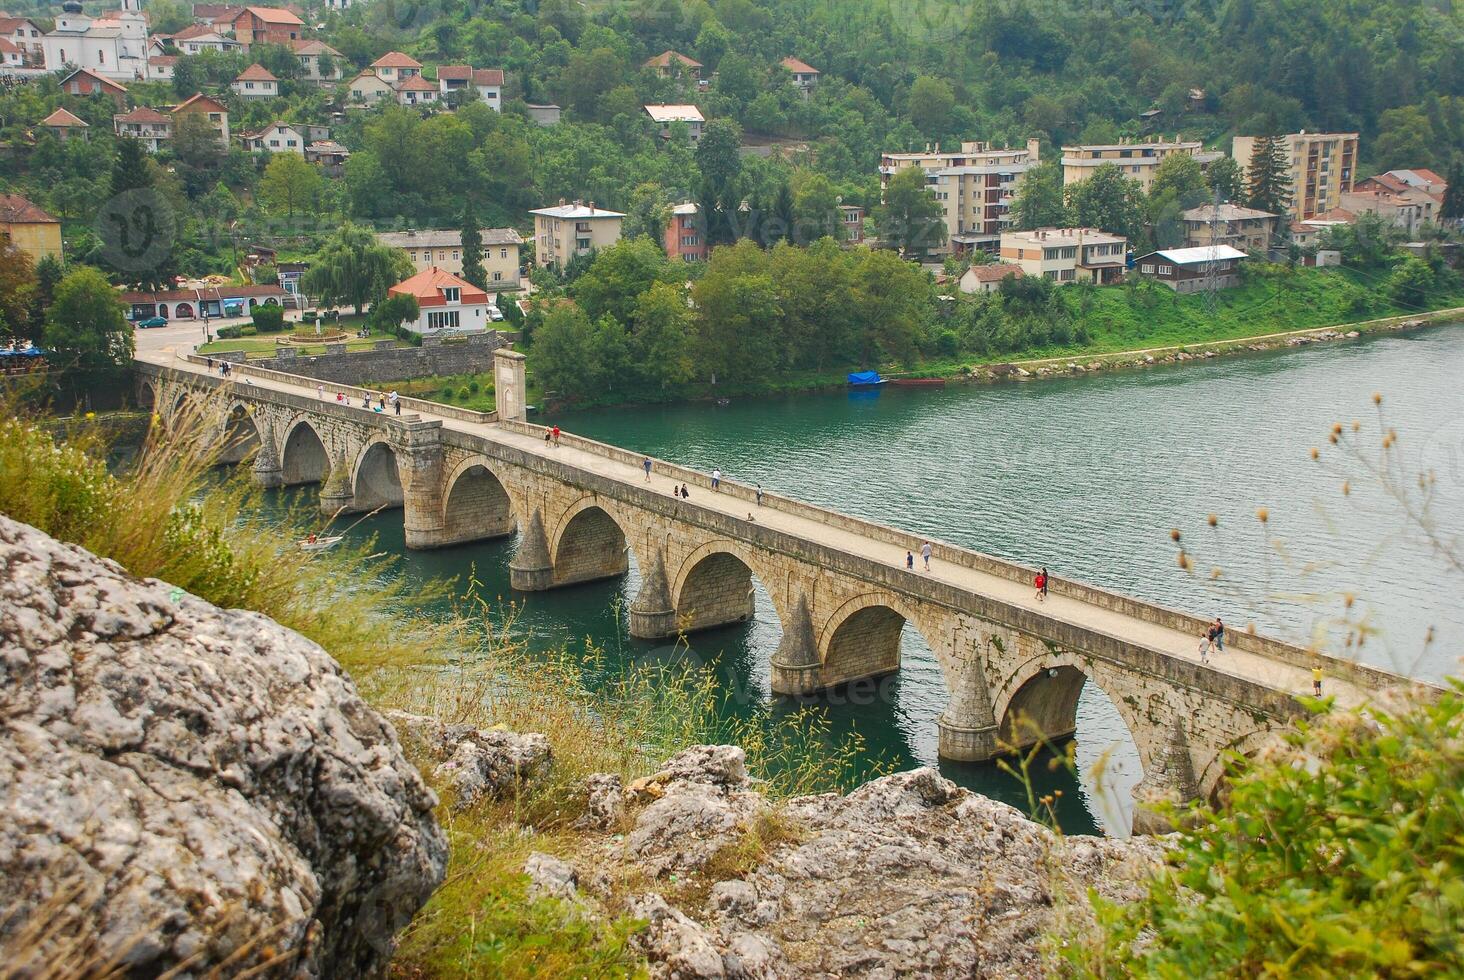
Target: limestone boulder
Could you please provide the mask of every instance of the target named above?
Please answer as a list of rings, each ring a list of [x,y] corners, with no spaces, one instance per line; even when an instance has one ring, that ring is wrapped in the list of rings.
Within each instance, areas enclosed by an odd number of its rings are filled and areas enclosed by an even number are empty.
[[[9,967],[22,940],[37,955],[78,935],[130,975],[156,975],[186,962],[195,976],[229,960],[225,973],[259,967],[270,976],[379,976],[392,952],[394,937],[441,881],[446,867],[446,841],[431,812],[436,799],[403,755],[392,727],[363,701],[349,677],[315,644],[258,614],[220,609],[159,581],[134,579],[115,565],[0,515],[0,812],[0,881],[6,882],[0,940]]]

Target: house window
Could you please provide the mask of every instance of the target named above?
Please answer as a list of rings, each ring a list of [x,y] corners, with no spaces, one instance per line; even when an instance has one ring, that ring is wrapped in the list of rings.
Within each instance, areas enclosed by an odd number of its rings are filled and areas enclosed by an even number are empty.
[[[459,251],[455,249],[452,253],[452,259],[455,261],[459,260]]]
[[[449,303],[456,303],[460,302],[460,287],[445,287],[443,291],[445,300]]]
[[[1162,276],[1168,276],[1173,274],[1173,267],[1169,265],[1160,265],[1158,268],[1158,274]]]
[[[297,145],[297,141],[293,139],[289,139],[285,142],[287,147],[294,147]]]
[[[500,248],[500,259],[507,259],[508,255],[507,248]]]
[[[458,328],[460,321],[458,310],[451,311],[429,312],[428,317],[428,329]]]
[[[411,261],[415,263],[417,259],[417,254],[415,250],[409,250],[409,257]]]
[[[1153,274],[1155,268],[1152,263],[1146,263],[1141,265],[1140,270],[1142,274]]]
[[[501,281],[503,277],[501,271],[495,271],[493,274],[493,281]]]

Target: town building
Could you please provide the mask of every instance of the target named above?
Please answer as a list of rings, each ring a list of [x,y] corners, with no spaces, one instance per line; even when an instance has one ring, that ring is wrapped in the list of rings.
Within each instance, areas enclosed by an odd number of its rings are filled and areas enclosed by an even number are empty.
[[[176,50],[185,55],[194,55],[209,51],[228,53],[242,50],[243,46],[238,40],[222,32],[222,30],[208,25],[195,24],[185,28],[169,38]]]
[[[643,106],[644,110],[657,125],[659,136],[663,139],[670,140],[672,133],[671,126],[676,123],[683,123],[687,129],[689,142],[694,146],[699,142],[705,120],[698,108],[694,105],[676,105],[655,104]]]
[[[840,204],[839,208],[844,242],[851,245],[864,243],[864,228],[865,210],[862,206]]]
[[[663,234],[663,244],[667,257],[672,261],[695,262],[706,261],[709,251],[699,214],[699,206],[693,202],[686,202],[673,207]]]
[[[195,3],[192,7],[192,15],[195,22],[206,25],[217,24],[228,25],[244,10],[243,5],[203,3]]]
[[[415,75],[402,78],[393,87],[399,104],[407,106],[434,104],[438,101],[439,90],[437,86],[419,75]]]
[[[349,84],[349,102],[356,105],[369,105],[395,98],[396,92],[391,83],[384,80],[372,71],[368,69],[355,76]]]
[[[0,72],[11,73],[21,71],[25,68],[23,51],[20,47],[4,37],[0,37]]]
[[[404,53],[392,51],[380,57],[369,66],[370,71],[392,86],[406,78],[420,76],[423,65]]]
[[[262,66],[256,63],[250,66],[237,76],[230,86],[233,92],[243,98],[273,98],[279,95],[279,79]]]
[[[293,42],[292,47],[302,70],[302,80],[328,85],[340,81],[343,77],[343,67],[344,57],[339,51],[320,41],[312,39],[304,39]]]
[[[61,223],[57,219],[24,197],[16,194],[0,193],[0,239],[6,239],[30,258],[33,264],[50,255],[59,261],[62,257]]]
[[[526,113],[531,121],[542,127],[551,127],[557,125],[560,121],[562,110],[560,106],[552,104],[525,104]]]
[[[172,117],[147,107],[140,107],[123,114],[113,115],[114,131],[117,136],[140,140],[150,152],[156,153],[162,146],[164,142],[172,138]]]
[[[304,36],[305,28],[302,19],[290,10],[276,7],[246,6],[229,22],[234,38],[243,44],[268,43],[288,45]]]
[[[1402,230],[1411,237],[1416,235],[1425,224],[1436,223],[1442,203],[1442,195],[1437,196],[1406,185],[1400,190],[1390,190],[1374,181],[1364,189],[1357,189],[1340,195],[1340,208],[1356,215],[1369,213]]]
[[[1355,181],[1354,191],[1362,191],[1376,189],[1388,190],[1396,193],[1411,190],[1418,191],[1435,196],[1441,202],[1447,188],[1447,181],[1434,171],[1423,168],[1392,170]]]
[[[962,275],[958,281],[958,287],[961,292],[969,294],[988,294],[998,291],[1003,280],[1009,275],[1020,279],[1023,275],[1023,270],[1020,264],[997,262],[970,266]]]
[[[444,269],[430,267],[388,289],[388,296],[408,295],[416,299],[419,309],[418,319],[404,324],[407,328],[424,335],[448,332],[464,333],[486,331],[491,325],[487,310],[489,305],[487,293]]]
[[[344,176],[344,168],[351,152],[345,147],[330,140],[317,140],[307,144],[304,155],[307,162],[319,166],[327,176],[338,179]]]
[[[1043,228],[1030,231],[1004,231],[1000,238],[1000,256],[1003,261],[1017,264],[1026,276],[1041,276],[1063,284],[1083,281],[1104,284],[1115,282],[1121,278],[1126,265],[1127,241],[1125,237],[1090,228]]]
[[[302,131],[302,127],[277,121],[255,133],[239,133],[245,151],[259,151],[273,153],[291,152],[303,154],[308,141]]]
[[[783,58],[780,63],[781,67],[792,75],[792,83],[806,97],[816,85],[821,74],[819,70],[792,56]]]
[[[128,308],[128,318],[134,321],[159,316],[174,320],[191,320],[205,318],[245,317],[261,305],[290,306],[290,296],[284,288],[278,285],[224,284],[216,286],[155,291],[128,291],[121,294],[122,301]]]
[[[1196,141],[1182,141],[1177,138],[1173,141],[1122,142],[1115,144],[1080,145],[1063,146],[1062,151],[1063,183],[1067,186],[1086,180],[1098,167],[1108,164],[1115,165],[1125,176],[1138,181],[1147,194],[1160,163],[1169,156],[1180,154],[1193,156],[1203,150],[1203,143]]]
[[[1358,133],[1309,133],[1303,132],[1281,136],[1291,179],[1290,215],[1302,221],[1341,205],[1341,194],[1352,192],[1358,156]],[[1232,145],[1232,155],[1244,172],[1249,172],[1258,136],[1235,136]]]
[[[1140,257],[1134,262],[1139,275],[1150,276],[1179,293],[1192,293],[1211,289],[1229,288],[1240,284],[1239,264],[1248,258],[1246,253],[1227,245],[1208,245],[1198,247],[1158,250]]]
[[[113,19],[92,18],[82,13],[80,3],[70,0],[56,17],[54,29],[42,36],[45,68],[49,71],[60,71],[75,67],[87,69],[108,79],[124,81],[147,78],[148,37],[147,22],[140,12],[121,10]]]
[[[568,204],[562,199],[557,206],[533,210],[535,221],[535,258],[539,265],[564,267],[574,258],[614,244],[620,237],[624,214],[595,207],[593,202],[585,203],[578,200]]]
[[[942,150],[939,144],[921,151],[884,153],[881,158],[880,173],[882,190],[899,170],[912,166],[920,166],[926,174],[926,187],[941,204],[946,234],[945,244],[934,250],[937,254],[962,253],[974,250],[995,251],[1010,221],[1008,214],[1011,202],[1026,172],[1039,162],[1039,140],[1029,139],[1025,148],[995,148],[982,141],[964,141],[954,150]]]
[[[179,56],[158,54],[151,54],[148,58],[148,81],[170,81],[174,78],[176,66],[179,60]]]
[[[226,107],[219,101],[201,93],[197,93],[172,109],[175,131],[183,116],[196,115],[204,118],[217,135],[222,146],[227,150],[230,144],[229,114]]]
[[[127,91],[125,86],[88,69],[79,68],[67,75],[60,84],[61,90],[68,94],[79,96],[103,95],[111,99],[118,108],[126,107]]]
[[[474,90],[483,102],[496,111],[501,111],[504,74],[501,69],[477,69],[464,65],[441,66],[437,71],[440,94],[460,101],[468,90]]]
[[[1316,246],[1325,233],[1337,227],[1354,224],[1356,217],[1352,212],[1339,208],[1335,208],[1306,220],[1291,220],[1288,226],[1289,238],[1292,243],[1301,247]]]
[[[702,79],[704,67],[700,62],[673,50],[669,49],[645,61],[641,67],[653,70],[662,77],[671,77],[676,73],[684,74],[698,81]]]
[[[0,38],[10,42],[20,52],[22,65],[28,68],[44,67],[45,63],[44,34],[36,23],[25,17],[0,16]]]
[[[89,140],[89,125],[71,112],[62,107],[57,109],[41,121],[40,125],[48,130],[60,141],[74,139]]]
[[[377,233],[378,240],[392,247],[403,249],[419,272],[435,267],[455,275],[462,275],[461,229],[443,229]],[[515,290],[520,288],[520,248],[524,242],[521,235],[513,228],[485,228],[480,230],[483,253],[482,262],[491,290]]]
[[[1185,229],[1185,243],[1189,248],[1220,243],[1244,251],[1266,252],[1277,239],[1280,215],[1227,203],[1218,205],[1204,205],[1184,211],[1182,215]]]

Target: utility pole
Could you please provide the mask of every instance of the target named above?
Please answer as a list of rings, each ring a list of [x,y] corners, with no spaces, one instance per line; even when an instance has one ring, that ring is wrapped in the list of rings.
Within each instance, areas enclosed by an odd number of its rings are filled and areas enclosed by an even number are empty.
[[[1205,288],[1205,311],[1213,320],[1218,308],[1218,286],[1216,273],[1218,268],[1216,258],[1218,246],[1217,241],[1220,224],[1219,216],[1220,195],[1218,188],[1213,191],[1212,206],[1209,224],[1209,254],[1204,266]]]

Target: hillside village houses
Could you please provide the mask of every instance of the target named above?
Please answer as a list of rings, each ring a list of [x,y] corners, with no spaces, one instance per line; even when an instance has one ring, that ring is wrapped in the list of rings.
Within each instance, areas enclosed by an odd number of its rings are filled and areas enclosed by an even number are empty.
[[[806,98],[816,85],[821,72],[817,69],[792,56],[781,59],[780,66],[792,75],[792,83],[802,94]]]
[[[0,16],[0,38],[12,44],[20,54],[22,67],[31,68],[44,66],[45,62],[43,39],[43,33],[35,21],[22,17]]]
[[[85,68],[79,68],[72,71],[63,78],[59,86],[64,93],[78,96],[105,95],[120,109],[125,108],[127,99],[127,90],[125,86]]]
[[[166,35],[155,35],[154,40],[160,42],[170,40],[174,48],[185,55],[193,55],[208,51],[224,53],[241,50],[243,46],[239,41],[222,33],[218,29],[205,25],[196,24],[183,29],[170,37]]]
[[[482,332],[489,328],[491,321],[488,314],[488,293],[444,269],[430,267],[387,289],[388,296],[409,295],[416,299],[419,309],[418,319],[403,325],[417,333],[425,335],[447,332]]]
[[[31,259],[34,264],[47,256],[62,259],[62,242],[60,221],[26,198],[16,194],[0,193],[0,240],[7,240]]]
[[[699,205],[694,202],[684,202],[673,207],[663,233],[663,247],[670,260],[688,262],[705,261],[710,253],[702,229],[699,214]]]
[[[83,14],[80,0],[66,0],[55,20],[55,27],[43,36],[42,44],[46,69],[54,72],[69,67],[84,68],[109,79],[123,81],[146,78],[148,43],[147,21],[135,5],[136,0],[124,0],[124,8],[111,18],[93,18]]]
[[[418,75],[403,78],[394,85],[397,101],[402,105],[407,106],[437,103],[439,92],[438,86]]]
[[[1340,196],[1354,189],[1355,170],[1358,158],[1359,138],[1357,133],[1310,134],[1303,132],[1281,136],[1292,181],[1290,211],[1292,219],[1305,220],[1342,205]],[[1243,171],[1249,171],[1258,138],[1253,136],[1235,136],[1232,142],[1232,156]]]
[[[307,144],[304,155],[307,162],[320,167],[327,176],[334,178],[343,177],[346,163],[350,156],[350,151],[345,147],[328,139],[313,141]]]
[[[344,58],[341,53],[323,42],[312,39],[302,39],[292,43],[293,50],[301,66],[304,80],[312,81],[325,85],[339,82],[345,76],[342,64]],[[326,58],[327,71],[322,70],[322,55]]]
[[[1181,141],[1177,136],[1174,141],[1122,142],[1115,144],[1062,146],[1063,186],[1074,184],[1086,179],[1099,167],[1106,164],[1115,164],[1126,176],[1138,181],[1147,194],[1160,163],[1169,156],[1176,154],[1195,155],[1203,149],[1203,144],[1197,141]]]
[[[235,78],[230,87],[233,92],[243,98],[273,98],[279,96],[279,81],[277,77],[257,63],[247,68]]]
[[[1186,246],[1200,246],[1214,244],[1224,244],[1240,250],[1265,252],[1277,239],[1280,215],[1226,203],[1218,205],[1209,204],[1186,210],[1182,213]]]
[[[300,17],[291,11],[281,7],[246,6],[229,21],[233,38],[244,44],[261,43],[277,43],[287,45],[304,36],[304,24]]]
[[[1125,271],[1128,242],[1125,237],[1090,228],[1043,228],[1030,231],[1006,231],[1001,234],[1000,253],[1002,261],[1019,266],[1024,275],[1044,277],[1061,284],[1084,281],[1102,285],[1118,281]]]
[[[0,37],[0,71],[11,72],[18,71],[24,68],[23,50],[8,39]]]
[[[406,54],[396,51],[391,51],[381,56],[369,66],[369,70],[384,82],[394,85],[404,79],[421,75],[423,65]]]
[[[500,69],[476,69],[467,65],[446,65],[438,68],[437,73],[440,94],[445,97],[454,96],[460,100],[465,92],[472,90],[476,92],[478,98],[496,111],[501,111],[502,91],[504,84],[504,72]]]
[[[937,254],[962,253],[974,250],[995,251],[1000,244],[1002,232],[1009,224],[1009,207],[1024,174],[1039,162],[1039,140],[1029,139],[1025,148],[994,148],[982,141],[963,141],[957,150],[942,150],[939,145],[927,146],[923,152],[888,152],[881,155],[880,168],[881,188],[887,187],[891,177],[904,167],[919,166],[925,171],[927,187],[942,205],[947,240]]]
[[[58,141],[66,141],[70,139],[79,139],[85,141],[89,139],[89,124],[61,106],[41,121],[41,125],[52,133]]]
[[[686,126],[689,142],[694,146],[699,142],[705,120],[698,108],[694,105],[674,105],[656,104],[643,107],[648,116],[657,124],[660,137],[669,141],[672,135],[672,124],[681,123]]]
[[[153,54],[148,57],[148,79],[158,81],[171,81],[174,76],[176,66],[179,60],[179,56]]]
[[[378,232],[376,238],[384,244],[404,250],[418,272],[437,267],[459,277],[462,273],[461,229],[442,230],[412,230],[397,232]],[[491,288],[497,290],[515,290],[520,288],[520,249],[523,243],[521,235],[513,228],[484,228],[479,231],[483,250],[482,263]]]
[[[1178,293],[1191,293],[1213,288],[1228,288],[1239,284],[1239,263],[1249,258],[1246,253],[1226,245],[1207,245],[1198,247],[1158,250],[1135,259],[1136,270],[1142,275],[1150,276]]]
[[[278,121],[255,133],[240,133],[239,137],[246,151],[262,151],[271,153],[294,152],[303,154],[309,141],[301,127]]]
[[[229,114],[227,108],[220,102],[199,92],[170,110],[175,120],[175,128],[180,117],[191,115],[203,116],[214,130],[225,150],[229,149],[230,137]]]
[[[150,152],[157,153],[165,141],[170,140],[172,136],[172,117],[149,108],[139,107],[122,114],[113,114],[114,133],[120,137],[125,137],[141,141]]]
[[[1003,280],[1009,275],[1020,279],[1023,275],[1023,270],[1021,266],[1013,263],[998,262],[969,266],[957,282],[961,292],[969,294],[988,294],[998,291]]]
[[[669,49],[643,62],[642,67],[653,70],[662,77],[672,77],[676,74],[680,73],[700,82],[703,78],[702,74],[704,66],[699,62],[681,53]]]
[[[578,200],[567,204],[562,198],[557,206],[532,210],[535,221],[535,258],[538,265],[564,268],[575,257],[613,245],[620,237],[624,214],[595,207],[594,202],[585,203]]]

